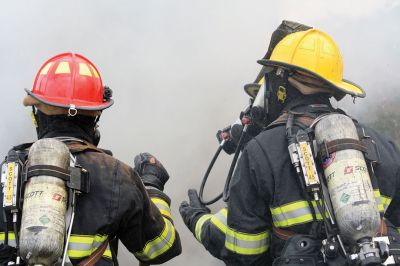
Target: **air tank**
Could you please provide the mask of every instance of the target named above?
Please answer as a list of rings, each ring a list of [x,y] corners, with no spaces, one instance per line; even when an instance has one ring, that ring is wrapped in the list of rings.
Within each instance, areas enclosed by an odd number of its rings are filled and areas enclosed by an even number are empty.
[[[62,255],[64,245],[65,225],[65,216],[67,205],[67,192],[65,182],[61,179],[52,176],[42,175],[30,177],[25,186],[20,235],[20,252],[22,259],[30,265],[53,265]],[[48,165],[68,169],[70,161],[69,149],[65,144],[55,139],[47,138],[36,141],[30,148],[28,158],[28,167],[39,165]]]
[[[325,159],[323,163],[323,167],[334,212],[340,231],[341,236],[348,242],[353,243],[364,241],[366,238],[371,239],[378,232],[380,225],[380,216],[377,203],[374,196],[373,189],[364,156],[361,151],[353,149],[346,149],[330,153],[330,158]],[[315,131],[315,137],[318,144],[327,143],[331,141],[347,138],[359,140],[357,130],[351,118],[341,114],[331,114],[324,117],[316,124]]]

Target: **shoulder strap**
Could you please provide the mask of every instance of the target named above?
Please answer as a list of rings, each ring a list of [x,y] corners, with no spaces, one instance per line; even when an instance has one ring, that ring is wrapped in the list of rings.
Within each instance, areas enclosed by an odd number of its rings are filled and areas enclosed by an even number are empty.
[[[85,142],[74,142],[70,143],[66,143],[66,144],[70,150],[70,152],[74,154],[76,153],[80,153],[86,151],[92,151],[102,153],[106,153],[103,150],[98,148],[92,144]]]
[[[107,153],[107,152],[99,148],[88,142],[78,139],[72,138],[74,139],[58,139],[61,141],[65,143],[68,147],[69,148],[71,153],[78,153],[86,151],[92,151],[102,153]],[[12,149],[18,151],[22,151],[28,149],[32,146],[33,142],[29,143],[24,143],[13,147]]]
[[[315,117],[305,114],[296,114],[295,112],[294,117],[294,124],[298,126],[303,129],[307,128],[312,124],[315,119]],[[274,121],[266,127],[266,130],[279,126],[283,126],[286,125],[289,117],[290,112],[285,112]]]
[[[15,151],[20,151],[30,148],[32,146],[33,142],[29,142],[31,143],[24,143],[13,147],[12,149],[17,150]]]

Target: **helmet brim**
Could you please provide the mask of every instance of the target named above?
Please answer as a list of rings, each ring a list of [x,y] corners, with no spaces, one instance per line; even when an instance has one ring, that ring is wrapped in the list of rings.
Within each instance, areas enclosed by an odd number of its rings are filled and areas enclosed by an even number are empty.
[[[304,72],[311,75],[318,79],[322,80],[332,87],[332,89],[337,91],[340,95],[344,93],[357,97],[364,98],[366,95],[365,91],[358,85],[349,81],[344,79],[339,82],[335,82],[327,79],[307,69],[294,65],[278,61],[266,59],[256,61],[260,64],[264,66],[277,67],[281,67],[297,71]]]
[[[248,95],[252,98],[254,98],[256,97],[259,90],[261,86],[260,84],[256,83],[251,83],[244,85],[244,90],[247,94]]]
[[[73,104],[75,109],[80,110],[96,111],[100,111],[105,109],[108,108],[113,105],[114,101],[110,98],[109,100],[101,104],[88,102],[84,101],[77,101]],[[69,108],[73,105],[65,100],[66,99],[61,98],[51,99],[53,98],[47,97],[39,96],[33,93],[29,90],[25,89],[28,95],[29,95],[42,103],[52,106],[64,108]],[[54,103],[54,102],[58,102],[59,103]]]

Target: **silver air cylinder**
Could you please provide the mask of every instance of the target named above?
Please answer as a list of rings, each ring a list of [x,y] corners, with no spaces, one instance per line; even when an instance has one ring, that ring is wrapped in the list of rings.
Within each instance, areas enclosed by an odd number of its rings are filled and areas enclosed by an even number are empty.
[[[53,265],[62,255],[64,243],[65,227],[65,216],[67,204],[67,192],[64,180],[51,176],[42,175],[31,177],[28,181],[25,186],[20,236],[20,253],[22,258],[30,265]],[[28,157],[28,167],[39,165],[47,165],[56,166],[64,169],[68,169],[70,160],[69,149],[65,144],[55,139],[40,139],[34,143],[30,149]]]
[[[362,152],[354,149],[346,149],[334,152],[323,163],[324,173],[327,180],[327,184],[334,211],[340,231],[341,236],[351,243],[374,237],[378,231],[380,226],[380,216],[374,194],[367,166]],[[334,140],[349,138],[359,140],[356,128],[351,118],[341,114],[331,114],[324,117],[316,124],[315,131],[315,137],[318,144],[327,143]]]

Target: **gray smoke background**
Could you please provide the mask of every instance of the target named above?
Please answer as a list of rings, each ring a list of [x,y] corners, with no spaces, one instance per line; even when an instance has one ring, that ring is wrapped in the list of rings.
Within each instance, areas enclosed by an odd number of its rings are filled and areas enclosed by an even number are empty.
[[[30,117],[30,109],[22,107],[23,88],[31,88],[38,69],[47,59],[58,53],[69,51],[81,53],[95,63],[101,73],[104,83],[113,88],[115,104],[103,113],[100,123],[102,138],[100,147],[112,149],[116,157],[131,165],[137,153],[147,151],[156,155],[169,171],[171,177],[165,192],[170,195],[175,223],[182,239],[183,253],[165,265],[224,265],[214,258],[199,244],[184,225],[178,212],[180,202],[186,198],[187,188],[197,188],[212,156],[217,148],[216,131],[235,121],[241,110],[247,105],[248,100],[242,86],[254,80],[260,68],[256,63],[266,52],[271,34],[283,19],[296,21],[325,30],[336,40],[343,54],[345,78],[363,86],[367,92],[367,99],[357,99],[355,105],[350,98],[336,104],[356,116],[368,118],[370,108],[398,95],[400,76],[400,0],[307,1],[287,0],[274,1],[258,0],[216,0],[186,1],[182,0],[110,1],[103,0],[71,1],[4,1],[0,2],[0,79],[1,103],[0,152],[5,155],[12,145],[35,140],[36,136]],[[214,196],[222,190],[231,158],[224,154],[209,178],[206,197]],[[137,260],[120,245],[120,265],[138,265]],[[210,207],[214,212],[224,204],[219,203]]]

